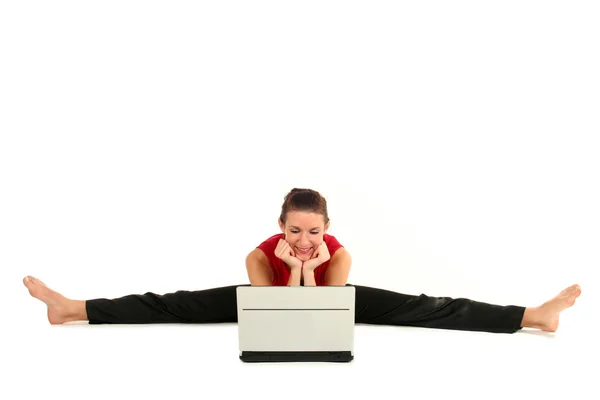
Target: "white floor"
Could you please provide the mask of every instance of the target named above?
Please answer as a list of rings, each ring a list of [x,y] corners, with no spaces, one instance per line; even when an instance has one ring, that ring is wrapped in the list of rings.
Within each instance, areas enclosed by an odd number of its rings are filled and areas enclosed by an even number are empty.
[[[488,399],[524,398],[547,399],[598,399],[597,369],[598,347],[593,322],[589,319],[595,299],[589,295],[563,314],[559,330],[554,335],[527,330],[511,335],[401,327],[356,325],[355,361],[345,364],[311,363],[247,364],[238,359],[237,324],[203,325],[89,325],[85,322],[53,327],[45,321],[43,305],[34,300],[27,301],[23,296],[20,321],[3,327],[11,338],[3,343],[3,383],[0,389],[0,398],[34,399],[47,396],[62,399],[204,398],[208,396],[232,395],[236,398],[341,398],[374,396],[399,398]]]

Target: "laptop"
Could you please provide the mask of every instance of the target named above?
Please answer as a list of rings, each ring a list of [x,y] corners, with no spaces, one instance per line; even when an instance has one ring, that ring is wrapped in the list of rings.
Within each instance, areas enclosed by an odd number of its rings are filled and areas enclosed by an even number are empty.
[[[348,362],[354,360],[355,288],[350,286],[238,286],[237,291],[239,358],[245,362]]]

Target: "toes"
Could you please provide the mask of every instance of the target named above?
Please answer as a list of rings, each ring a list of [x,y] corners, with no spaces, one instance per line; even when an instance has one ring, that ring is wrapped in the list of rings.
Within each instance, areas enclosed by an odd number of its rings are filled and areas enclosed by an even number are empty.
[[[571,295],[576,293],[580,291],[580,289],[579,285],[575,284],[568,287],[564,290],[563,289],[563,293],[567,295]]]
[[[35,285],[46,286],[40,280],[32,276],[26,276],[23,280],[23,282],[26,286]]]
[[[580,293],[581,291],[580,285],[576,284],[569,287],[569,291],[571,294]]]

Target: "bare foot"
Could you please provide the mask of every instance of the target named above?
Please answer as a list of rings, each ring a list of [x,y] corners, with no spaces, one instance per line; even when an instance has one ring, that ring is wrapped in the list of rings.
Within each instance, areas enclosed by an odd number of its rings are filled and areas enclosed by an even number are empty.
[[[31,276],[27,276],[22,281],[27,288],[31,296],[38,299],[46,304],[48,308],[48,319],[51,324],[61,324],[67,322],[78,320],[87,319],[86,314],[82,315],[82,308],[85,313],[85,302],[81,301],[71,300],[56,292],[47,287],[43,282],[38,279]]]
[[[555,297],[535,309],[536,316],[535,318],[535,322],[532,326],[548,332],[554,332],[557,330],[559,323],[559,313],[572,306],[581,293],[581,289],[579,285],[575,284],[563,290]]]

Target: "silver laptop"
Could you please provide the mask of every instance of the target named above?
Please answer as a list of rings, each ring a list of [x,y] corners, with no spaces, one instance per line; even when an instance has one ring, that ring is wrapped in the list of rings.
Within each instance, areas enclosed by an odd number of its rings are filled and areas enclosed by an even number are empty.
[[[245,362],[348,362],[354,359],[355,287],[349,286],[238,286],[237,292],[238,330],[240,359]]]

